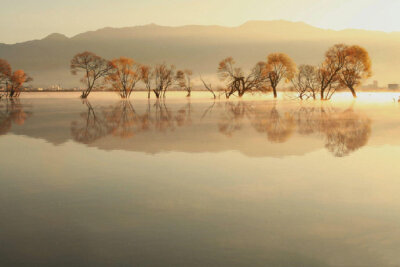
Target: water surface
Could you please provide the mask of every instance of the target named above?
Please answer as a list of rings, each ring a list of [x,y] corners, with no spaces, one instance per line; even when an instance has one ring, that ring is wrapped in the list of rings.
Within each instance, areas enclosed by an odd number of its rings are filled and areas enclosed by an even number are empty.
[[[95,93],[87,103],[79,100],[76,94],[26,94],[20,100],[0,102],[0,112],[0,266],[291,266],[400,266],[400,169],[398,161],[400,150],[400,105],[388,94],[361,94],[356,102],[340,94],[331,102],[310,101],[301,103],[287,98],[276,101],[269,98],[250,97],[240,101],[236,99],[214,101],[206,95],[198,94],[190,100],[176,94],[163,101],[147,100],[142,93],[136,94],[131,101],[121,101],[113,94]]]

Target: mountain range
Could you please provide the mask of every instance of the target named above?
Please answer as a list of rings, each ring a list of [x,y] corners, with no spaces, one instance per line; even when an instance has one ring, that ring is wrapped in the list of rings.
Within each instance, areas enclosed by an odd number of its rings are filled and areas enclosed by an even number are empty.
[[[34,78],[33,87],[46,87],[57,84],[64,88],[79,87],[79,78],[71,75],[69,69],[69,62],[76,53],[87,50],[109,59],[124,56],[133,58],[138,62],[146,64],[155,64],[163,62],[174,65],[178,68],[188,68],[193,70],[196,78],[200,75],[207,76],[211,79],[217,79],[215,74],[219,60],[229,56],[233,56],[238,65],[244,68],[249,68],[259,61],[264,60],[269,53],[276,52],[283,52],[288,54],[299,64],[317,64],[322,61],[325,51],[331,46],[337,43],[357,44],[363,46],[369,51],[373,64],[373,79],[379,80],[380,84],[400,82],[400,32],[387,33],[378,31],[356,30],[344,30],[338,31],[317,28],[301,22],[275,21],[251,21],[236,27],[208,26],[200,26],[194,25],[173,27],[161,26],[153,24],[122,28],[105,28],[79,34],[70,38],[58,33],[52,34],[42,39],[13,44],[0,44],[0,58],[7,59],[14,68],[24,69]]]

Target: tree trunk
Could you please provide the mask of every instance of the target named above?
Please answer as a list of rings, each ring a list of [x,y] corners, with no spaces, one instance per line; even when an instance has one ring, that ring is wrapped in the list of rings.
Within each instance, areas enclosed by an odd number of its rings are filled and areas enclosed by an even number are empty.
[[[349,86],[349,88],[354,98],[357,98],[357,96],[355,91],[353,87],[351,86]]]
[[[277,94],[276,87],[273,87],[273,90],[274,98],[277,98]]]

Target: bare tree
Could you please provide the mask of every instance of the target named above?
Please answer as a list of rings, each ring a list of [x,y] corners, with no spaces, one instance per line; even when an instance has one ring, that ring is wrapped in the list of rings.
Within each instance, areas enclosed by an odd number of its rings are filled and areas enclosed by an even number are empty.
[[[217,97],[212,88],[212,85],[210,84],[207,85],[205,81],[203,80],[201,76],[200,75],[200,80],[201,80],[205,88],[211,93],[212,93],[214,99],[216,99],[216,97]]]
[[[218,69],[218,74],[221,80],[227,82],[226,89],[226,97],[228,98],[232,95],[237,93],[240,98],[247,92],[263,91],[267,88],[266,84],[267,82],[267,78],[264,74],[265,62],[260,62],[255,65],[247,75],[244,72],[241,68],[234,66],[235,62],[232,57],[228,57],[220,62]]]
[[[187,70],[178,70],[175,78],[180,88],[187,91],[187,93],[186,97],[190,97],[191,95],[192,88],[191,81],[191,77],[193,74],[194,73],[190,70],[186,69]]]
[[[298,95],[301,100],[311,98],[316,99],[317,93],[319,88],[317,68],[315,66],[307,65],[300,65],[297,72],[294,76],[291,81],[294,88]]]
[[[166,92],[171,85],[173,84],[175,77],[175,69],[174,65],[168,66],[164,63],[156,66],[154,70],[155,89],[153,91],[158,99],[161,95],[164,97],[166,96]]]
[[[140,68],[140,77],[146,88],[148,92],[148,99],[150,98],[152,81],[154,77],[154,73],[151,67],[145,65],[141,65]]]
[[[102,58],[91,52],[86,51],[82,53],[75,55],[71,61],[70,69],[72,74],[75,75],[79,72],[83,72],[84,76],[81,80],[86,86],[86,90],[82,91],[81,98],[86,99],[96,84],[99,79],[104,77],[108,75],[113,68],[112,64],[108,61]]]

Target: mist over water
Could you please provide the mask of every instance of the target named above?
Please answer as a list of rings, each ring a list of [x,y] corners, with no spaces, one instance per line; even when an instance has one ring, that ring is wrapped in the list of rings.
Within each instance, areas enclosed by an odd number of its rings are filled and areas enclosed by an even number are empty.
[[[282,94],[279,102],[267,97],[250,96],[243,99],[214,100],[204,93],[194,92],[192,99],[186,99],[179,93],[171,93],[165,101],[147,100],[144,93],[134,93],[132,101],[122,101],[113,93],[92,93],[88,102],[78,99],[79,93],[47,93],[25,94],[19,99],[0,102],[0,231],[0,266],[109,266],[116,262],[124,266],[399,266],[400,224],[400,169],[398,165],[400,124],[398,94],[359,93],[356,101],[347,94],[337,93],[331,102],[311,101],[292,101],[290,95]]]

